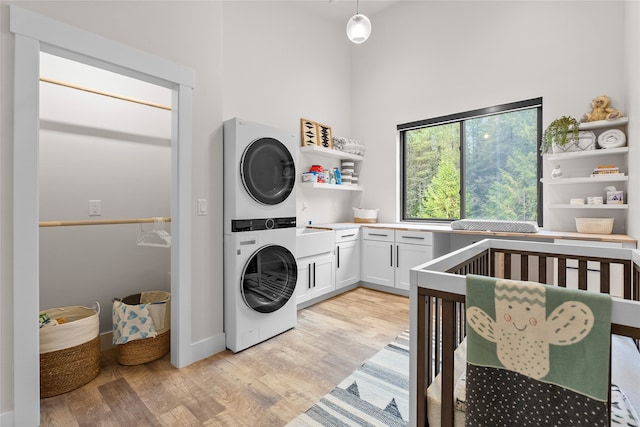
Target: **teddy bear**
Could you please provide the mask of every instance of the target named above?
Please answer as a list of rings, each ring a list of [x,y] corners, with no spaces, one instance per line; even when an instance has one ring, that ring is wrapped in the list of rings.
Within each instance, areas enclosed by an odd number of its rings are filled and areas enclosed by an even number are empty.
[[[592,111],[583,115],[580,121],[583,122],[589,122],[601,120],[609,120],[619,118],[623,116],[622,111],[616,110],[610,106],[611,102],[610,98],[605,95],[596,97],[591,101]]]

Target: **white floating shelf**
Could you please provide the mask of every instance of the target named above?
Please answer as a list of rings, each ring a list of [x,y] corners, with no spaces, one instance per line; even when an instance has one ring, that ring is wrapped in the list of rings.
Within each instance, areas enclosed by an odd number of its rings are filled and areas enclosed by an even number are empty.
[[[588,157],[595,157],[599,156],[612,155],[623,154],[628,153],[629,149],[628,147],[619,147],[621,148],[616,148],[594,149],[590,150],[561,153],[549,154],[545,154],[547,160],[563,160],[576,159]]]
[[[597,121],[580,123],[578,128],[581,130],[589,130],[607,128],[617,127],[625,125],[628,123],[628,117],[621,117],[621,118],[609,120],[601,120]]]
[[[361,161],[365,158],[363,156],[347,153],[339,150],[327,148],[321,146],[313,145],[307,145],[300,148],[301,152],[304,153],[315,154],[333,158],[341,159],[345,159],[357,161]]]
[[[625,182],[629,180],[629,176],[612,176],[610,177],[605,175],[601,177],[585,177],[573,178],[549,179],[541,179],[541,183],[546,183],[552,185],[575,184],[592,183],[615,182]]]
[[[352,191],[362,191],[363,189],[362,187],[354,185],[344,185],[321,183],[308,182],[304,182],[301,184],[305,187],[321,189],[335,190]]]
[[[553,205],[549,205],[549,208],[554,209],[594,209],[617,210],[621,210],[628,209],[628,204],[608,204],[594,205],[584,204],[580,205],[562,204],[555,204]]]

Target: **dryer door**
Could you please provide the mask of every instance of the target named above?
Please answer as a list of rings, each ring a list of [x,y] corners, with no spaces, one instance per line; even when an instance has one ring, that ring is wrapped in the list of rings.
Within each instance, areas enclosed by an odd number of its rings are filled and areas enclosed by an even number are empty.
[[[247,305],[254,310],[263,313],[270,313],[276,311],[286,304],[289,299],[294,295],[297,278],[297,264],[294,256],[287,248],[277,245],[269,245],[263,247],[253,254],[245,266],[242,275],[241,290],[243,299]]]
[[[292,192],[295,181],[295,167],[293,157],[284,144],[273,138],[261,138],[252,142],[245,150],[241,158],[240,171],[243,185],[252,198],[265,205],[276,205],[285,200]]]

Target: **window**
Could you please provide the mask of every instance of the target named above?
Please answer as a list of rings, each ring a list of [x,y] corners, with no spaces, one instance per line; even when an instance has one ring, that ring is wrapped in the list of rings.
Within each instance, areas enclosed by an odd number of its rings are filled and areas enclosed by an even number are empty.
[[[537,221],[542,226],[542,192],[539,184],[542,164],[539,154],[539,142],[541,138],[542,98],[529,100],[399,125],[401,151],[402,219],[408,221],[440,220],[447,221],[464,218]]]

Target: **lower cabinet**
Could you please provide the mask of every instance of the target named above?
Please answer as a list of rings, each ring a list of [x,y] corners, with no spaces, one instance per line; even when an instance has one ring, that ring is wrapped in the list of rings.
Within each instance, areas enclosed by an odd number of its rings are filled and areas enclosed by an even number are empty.
[[[360,281],[360,249],[359,228],[354,229],[336,230],[335,234],[336,244],[336,251],[335,255],[336,261],[335,279],[336,289],[340,289]]]
[[[330,292],[336,289],[335,283],[334,256],[333,252],[307,257],[297,260],[298,270],[298,278],[296,288],[296,299],[297,303],[301,303]]]
[[[362,235],[362,264],[361,279],[366,282],[406,290],[410,289],[410,269],[433,259],[433,232],[424,232],[367,228],[363,228]]]

